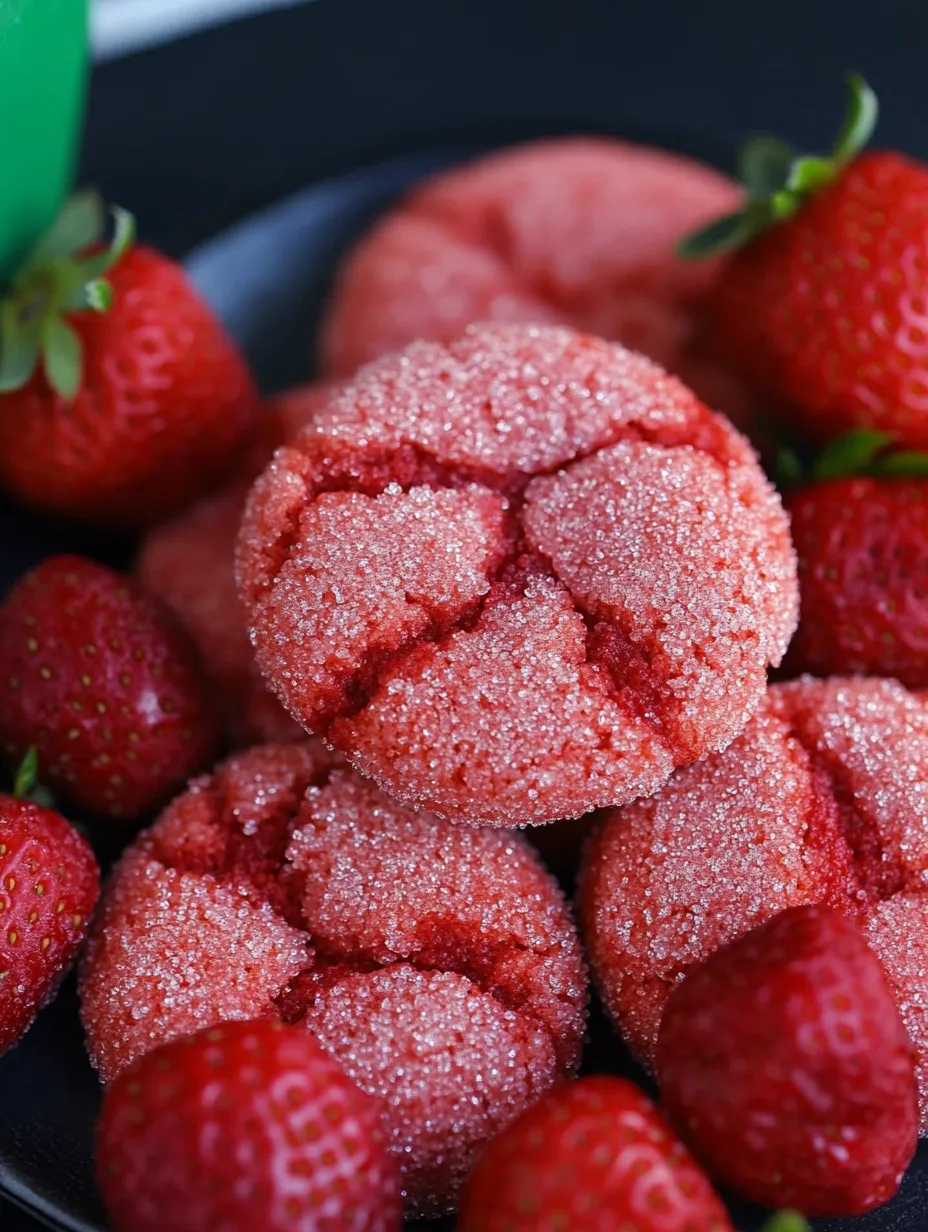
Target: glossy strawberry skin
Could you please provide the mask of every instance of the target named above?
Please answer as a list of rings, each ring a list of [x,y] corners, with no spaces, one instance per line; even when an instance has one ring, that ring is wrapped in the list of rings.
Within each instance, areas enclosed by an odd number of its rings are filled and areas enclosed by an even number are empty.
[[[305,1029],[271,1020],[227,1023],[169,1043],[141,1057],[108,1088],[97,1132],[98,1177],[114,1232],[364,1232],[397,1232],[402,1224],[398,1167],[387,1148],[376,1101],[359,1090]]]
[[[27,1029],[38,1010],[48,1001],[76,957],[99,895],[99,869],[89,845],[59,813],[24,800],[0,795],[0,1055],[14,1045]]]
[[[85,311],[68,317],[84,346],[84,379],[75,401],[70,405],[51,390],[40,370],[23,389],[0,395],[0,484],[20,501],[40,511],[121,526],[146,524],[177,511],[236,471],[255,431],[257,394],[247,366],[228,335],[177,264],[140,245],[123,258],[108,276],[114,291],[114,305],[104,315]]]
[[[862,155],[835,182],[805,203],[792,219],[774,226],[733,256],[715,289],[713,302],[714,332],[718,347],[767,400],[792,416],[798,433],[819,443],[855,427],[872,427],[895,433],[900,444],[916,448],[928,447],[928,168],[898,153],[880,152]]]
[[[599,1074],[557,1087],[489,1144],[464,1188],[457,1232],[557,1232],[561,1229],[582,1229],[586,1232],[611,1232],[628,1227],[636,1232],[733,1232],[724,1206],[695,1162],[658,1113],[652,1102],[629,1081]]]
[[[912,689],[928,688],[928,480],[857,477],[813,484],[787,499],[799,564],[800,592],[800,623],[785,661],[789,673],[808,672],[819,676],[856,674],[895,677]]]
[[[917,1093],[911,1045],[879,963],[854,921],[825,907],[791,908],[720,950],[689,974],[671,995],[661,1024],[656,1059],[663,1103],[671,1118],[709,1170],[743,1196],[765,1204],[787,1206],[814,1216],[852,1216],[880,1206],[892,1197],[915,1150],[918,1125]]]
[[[218,742],[218,728],[195,649],[172,615],[135,582],[83,557],[50,557],[23,577],[0,607],[0,747],[14,766],[30,746],[36,746],[43,781],[71,803],[90,812],[118,819],[134,819],[152,813],[209,760]]]

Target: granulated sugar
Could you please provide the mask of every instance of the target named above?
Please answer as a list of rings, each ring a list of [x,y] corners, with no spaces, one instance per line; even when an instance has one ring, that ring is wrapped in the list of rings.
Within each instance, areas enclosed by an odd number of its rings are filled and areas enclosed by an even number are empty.
[[[807,678],[773,687],[743,734],[726,751],[677,773],[658,795],[609,814],[584,855],[579,905],[594,974],[610,1013],[636,1053],[647,1062],[651,1058],[661,1014],[671,987],[692,964],[787,906],[826,902],[858,917],[884,965],[917,1051],[924,1129],[928,1129],[928,949],[919,941],[928,912],[928,799],[924,768],[928,763],[928,706],[892,680],[818,680]]]
[[[108,1081],[134,1057],[164,1040],[222,1020],[275,1012],[289,1021],[307,1021],[369,1089],[390,1090],[396,1149],[406,1170],[410,1203],[417,1209],[448,1209],[468,1160],[492,1129],[508,1120],[557,1077],[573,1073],[580,1060],[588,983],[577,934],[563,896],[524,837],[510,832],[449,827],[430,815],[408,811],[357,775],[315,741],[301,744],[258,746],[231,759],[176,800],[125,854],[106,892],[81,978],[82,1013],[92,1059]]]
[[[403,965],[345,979],[319,996],[307,1015],[307,1024],[361,1088],[384,1099],[386,1122],[401,1163],[407,1206],[420,1215],[439,1215],[454,1208],[450,1198],[462,1183],[485,1144],[556,1081],[557,1067],[549,1034],[526,1018],[503,1007],[498,1000],[457,974],[418,970]]]
[[[681,237],[739,206],[739,186],[712,169],[675,154],[609,139],[572,137],[535,142],[497,153],[432,177],[385,215],[347,256],[339,271],[321,331],[321,367],[331,375],[351,376],[360,365],[418,339],[447,339],[475,320],[565,324],[624,343],[683,376],[707,399],[720,392],[719,410],[748,419],[752,402],[746,391],[700,348],[693,306],[717,277],[718,261],[684,262],[673,251]]]
[[[277,455],[252,492],[238,544],[238,577],[259,664],[278,696],[306,729],[320,733],[393,796],[453,820],[510,826],[574,816],[654,791],[672,770],[730,742],[761,697],[768,662],[778,662],[796,619],[795,562],[783,511],[745,441],[677,382],[640,356],[566,329],[484,324],[446,345],[420,342],[363,370],[334,394],[313,423]]]
[[[307,961],[307,938],[276,915],[269,906],[255,907],[233,888],[218,884],[213,877],[182,873],[130,852],[111,884],[102,917],[88,949],[82,986],[82,1015],[93,1059],[104,1081],[110,1080],[136,1056],[167,1040],[188,1034],[209,1023],[260,1016],[271,1011],[278,989],[301,970]]]

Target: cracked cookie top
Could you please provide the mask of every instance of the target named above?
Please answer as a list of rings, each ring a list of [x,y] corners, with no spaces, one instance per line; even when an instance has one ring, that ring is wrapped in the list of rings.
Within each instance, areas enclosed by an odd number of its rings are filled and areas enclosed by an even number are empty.
[[[253,747],[192,784],[124,854],[105,892],[81,976],[82,1015],[92,1059],[106,1082],[155,1045],[221,1021],[270,1014],[307,1025],[362,1087],[384,1098],[390,1139],[401,1160],[408,1207],[421,1212],[446,1211],[481,1145],[559,1078],[577,1070],[585,1025],[587,978],[577,934],[564,896],[521,834],[449,825],[390,800],[317,742]]]
[[[916,1049],[924,1128],[928,1128],[928,767],[928,705],[891,679],[803,679],[772,686],[742,735],[725,751],[678,772],[658,795],[608,814],[583,855],[579,901],[588,953],[604,1002],[638,1057],[651,1059],[662,1012],[672,988],[688,969],[721,946],[791,905],[824,904],[855,915],[882,962]]]
[[[421,342],[361,370],[275,458],[251,493],[238,545],[238,578],[260,667],[289,712],[399,799],[454,821],[514,826],[569,817],[652,793],[679,767],[727,745],[742,728],[763,694],[767,664],[779,661],[796,621],[795,560],[782,507],[745,440],[658,366],[618,346],[556,326],[477,325],[448,345]]]

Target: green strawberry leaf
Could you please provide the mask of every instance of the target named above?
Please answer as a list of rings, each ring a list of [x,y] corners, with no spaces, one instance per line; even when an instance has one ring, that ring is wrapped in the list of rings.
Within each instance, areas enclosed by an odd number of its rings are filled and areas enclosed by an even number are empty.
[[[16,302],[9,300],[0,302],[0,393],[21,388],[28,382],[34,369],[38,353],[38,324],[22,321]]]
[[[107,312],[113,301],[112,286],[102,277],[118,263],[131,246],[135,238],[135,222],[131,214],[117,207],[113,211],[115,225],[113,238],[110,244],[101,251],[59,267],[57,271],[59,278],[58,288],[59,300],[64,311],[77,311],[89,309],[98,312]]]
[[[42,352],[46,378],[53,389],[66,401],[73,401],[81,384],[83,364],[81,339],[74,329],[63,317],[49,317],[44,324],[42,334]]]
[[[76,194],[69,199],[50,228],[38,241],[24,264],[24,270],[60,261],[89,247],[101,238],[105,221],[105,212],[102,200],[94,190],[88,190]]]
[[[920,451],[908,451],[900,450],[874,459],[868,469],[868,473],[877,476],[919,477],[928,476],[928,453]]]
[[[105,313],[111,308],[114,297],[112,285],[104,279],[99,279],[87,283],[83,290],[86,306],[98,313]]]
[[[870,468],[879,454],[886,450],[893,442],[893,434],[869,429],[856,429],[836,437],[819,456],[814,468],[814,478],[820,480],[858,475]]]
[[[56,808],[55,796],[38,781],[38,755],[35,746],[30,746],[14,776],[13,794],[15,798],[33,803],[46,808]]]
[[[825,187],[834,177],[834,168],[831,159],[814,156],[804,156],[795,160],[789,170],[785,186],[787,191],[798,196],[811,195]]]
[[[761,1232],[811,1232],[810,1226],[805,1218],[797,1212],[789,1210],[777,1212],[764,1226]]]
[[[846,79],[848,100],[844,118],[830,155],[798,155],[786,141],[766,135],[752,137],[742,150],[738,171],[747,191],[746,203],[737,214],[726,216],[687,237],[678,245],[677,252],[682,258],[694,260],[729,252],[745,245],[775,224],[791,217],[807,199],[830,184],[867,143],[874,129],[878,113],[876,96],[859,74],[849,74]]]
[[[796,152],[790,144],[775,136],[762,134],[751,138],[743,145],[739,158],[739,176],[752,198],[764,198],[774,193],[787,183],[791,168],[796,158]]]
[[[741,210],[722,217],[684,238],[677,246],[677,255],[687,260],[696,260],[705,257],[721,255],[738,249],[764,230],[769,221],[769,211],[767,205],[761,210],[754,210],[749,206]]]
[[[113,216],[115,224],[114,235],[110,244],[101,251],[76,262],[74,267],[83,277],[85,281],[97,279],[110,270],[125,254],[135,240],[135,221],[132,215],[119,207],[114,207]]]
[[[33,248],[30,258],[12,281],[10,295],[0,303],[0,394],[22,388],[32,377],[40,358],[50,387],[64,399],[71,402],[79,390],[83,374],[82,339],[66,318],[74,312],[106,312],[113,306],[113,287],[104,277],[130,249],[135,239],[135,220],[129,212],[113,207],[113,236],[108,244],[96,251],[86,252],[101,242],[106,220],[103,204],[95,192],[77,193],[64,207],[55,223]]]
[[[38,777],[38,757],[36,748],[33,746],[28,749],[15,775],[13,790],[13,795],[18,799],[28,799],[36,786]]]
[[[832,149],[832,160],[841,166],[846,165],[867,145],[873,134],[878,120],[879,106],[876,94],[859,74],[849,72],[845,79],[848,93],[847,108],[843,122]]]

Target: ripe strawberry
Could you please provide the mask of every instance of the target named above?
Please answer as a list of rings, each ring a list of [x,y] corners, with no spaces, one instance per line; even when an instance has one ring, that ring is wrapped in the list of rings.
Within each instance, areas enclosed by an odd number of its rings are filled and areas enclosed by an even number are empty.
[[[858,674],[896,677],[910,688],[928,688],[928,480],[856,477],[813,484],[786,499],[798,558],[801,593],[800,624],[787,656],[786,669],[793,673],[808,672],[821,676]]]
[[[876,152],[855,158],[873,131],[877,102],[860,78],[850,78],[851,110],[830,158],[798,157],[787,145],[772,138],[757,138],[744,150],[743,173],[750,195],[744,210],[691,237],[683,250],[693,257],[739,248],[713,289],[713,326],[717,347],[768,400],[779,400],[802,435],[820,442],[859,425],[894,432],[901,443],[920,448],[928,441],[928,167],[896,152]]]
[[[12,761],[35,745],[47,782],[78,807],[114,818],[135,818],[153,811],[210,758],[217,741],[217,726],[194,647],[171,615],[138,584],[91,560],[70,556],[49,557],[21,579],[0,607],[0,746]]]
[[[664,1014],[655,1057],[664,1106],[708,1169],[744,1196],[761,1203],[784,1202],[810,1215],[851,1216],[880,1206],[894,1194],[916,1147],[918,1124],[917,1093],[910,1042],[879,963],[854,921],[824,907],[791,908],[718,951],[676,986]]]
[[[556,1232],[560,1229],[582,1229],[586,1232],[610,1232],[627,1227],[639,1232],[733,1232],[726,1210],[704,1175],[643,1093],[624,1079],[597,1074],[553,1089],[489,1144],[464,1187],[457,1232]]]
[[[136,576],[173,611],[195,641],[216,692],[229,737],[236,746],[265,741],[286,741],[302,736],[302,729],[292,720],[268,688],[258,670],[235,580],[234,555],[244,504],[254,478],[268,465],[276,448],[307,425],[336,390],[333,382],[295,388],[270,400],[262,410],[260,430],[238,480],[195,504],[175,518],[151,528],[141,541],[135,567]]]
[[[25,504],[46,512],[120,525],[147,523],[174,512],[234,471],[249,444],[258,399],[242,356],[178,265],[150,249],[134,246],[132,217],[119,210],[113,246],[101,252],[98,243],[104,224],[103,208],[94,194],[75,197],[29,259],[0,308],[0,484]]]
[[[388,1151],[376,1102],[355,1086],[307,1030],[273,1020],[230,1022],[168,1043],[141,1057],[108,1088],[97,1133],[98,1178],[115,1232],[381,1232],[401,1228],[399,1168]]]
[[[28,1028],[38,1010],[49,1000],[74,959],[86,933],[88,922],[99,896],[99,868],[89,845],[60,814],[27,799],[34,773],[27,763],[18,777],[15,795],[0,795],[0,1055],[14,1045]]]

